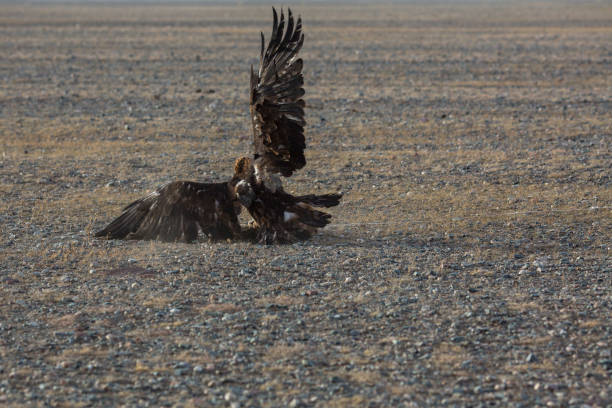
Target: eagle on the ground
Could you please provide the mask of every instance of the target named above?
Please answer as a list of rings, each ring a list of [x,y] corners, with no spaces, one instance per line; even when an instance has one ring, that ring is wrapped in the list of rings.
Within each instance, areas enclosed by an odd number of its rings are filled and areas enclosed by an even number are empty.
[[[295,22],[290,9],[286,20],[281,8],[280,18],[273,7],[273,25],[271,37],[267,45],[262,32],[259,68],[256,73],[251,65],[250,96],[250,111],[253,134],[253,156],[237,158],[234,167],[234,175],[229,181],[220,183],[203,183],[188,181],[177,181],[164,184],[148,195],[133,202],[123,209],[122,214],[103,229],[95,233],[96,237],[115,239],[151,239],[190,242],[196,240],[200,231],[214,239],[239,238],[255,234],[256,241],[267,244],[292,242],[309,238],[315,232],[329,223],[331,215],[312,207],[329,207],[338,205],[341,195],[334,194],[294,196],[283,190],[279,175],[287,177],[305,166],[304,113],[302,59],[297,57],[304,40],[300,16]],[[242,206],[246,208],[254,221],[250,229],[243,231],[237,218]]]

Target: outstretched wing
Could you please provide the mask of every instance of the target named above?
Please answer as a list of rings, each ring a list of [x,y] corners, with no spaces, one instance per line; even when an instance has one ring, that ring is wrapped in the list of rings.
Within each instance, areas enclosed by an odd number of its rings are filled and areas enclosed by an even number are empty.
[[[197,239],[199,229],[213,238],[229,238],[240,233],[240,228],[235,207],[235,201],[232,196],[228,183],[201,183],[182,181],[177,181],[163,185],[148,195],[135,201],[124,208],[123,213],[106,227],[94,235],[98,237],[105,237],[111,239],[134,239],[189,242]]]
[[[280,22],[276,11],[273,7],[274,22],[270,40],[266,48],[263,32],[261,36],[261,48],[260,65],[256,74],[251,66],[250,108],[254,137],[254,154],[268,171],[278,173],[288,177],[296,170],[304,167],[306,161],[304,155],[305,142],[303,130],[305,124],[304,115],[305,102],[301,99],[304,94],[302,70],[303,62],[296,56],[303,43],[302,25],[300,17],[296,23],[289,8],[287,21],[281,9]]]

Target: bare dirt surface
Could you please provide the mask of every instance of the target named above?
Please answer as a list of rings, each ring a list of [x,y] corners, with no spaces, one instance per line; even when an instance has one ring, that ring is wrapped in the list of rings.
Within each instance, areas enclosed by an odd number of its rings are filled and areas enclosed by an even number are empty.
[[[466,406],[612,406],[611,172],[612,162],[612,6],[608,3],[472,3],[447,5],[295,5],[304,20],[308,166],[286,182],[286,189],[295,193],[343,191],[343,204],[331,210],[334,223],[306,243],[267,247],[244,242],[209,242],[203,237],[196,245],[93,240],[92,232],[114,218],[123,206],[167,180],[225,180],[231,175],[233,160],[251,149],[247,99],[249,65],[257,63],[260,30],[270,31],[270,6],[120,5],[0,5],[0,405],[67,406],[229,406],[233,407]]]

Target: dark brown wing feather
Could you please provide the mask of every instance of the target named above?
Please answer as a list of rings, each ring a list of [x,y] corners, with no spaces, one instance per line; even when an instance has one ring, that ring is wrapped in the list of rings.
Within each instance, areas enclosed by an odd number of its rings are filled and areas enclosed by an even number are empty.
[[[296,56],[303,43],[302,25],[300,17],[295,23],[290,9],[286,21],[281,9],[280,22],[276,11],[273,7],[274,22],[270,40],[266,48],[263,32],[261,36],[261,48],[260,65],[256,74],[251,66],[250,110],[254,135],[254,147],[255,159],[260,159],[267,171],[280,173],[287,177],[305,165],[306,161],[304,155],[305,142],[303,129],[305,124],[304,115],[304,101],[300,98],[304,95],[302,69],[303,61]]]
[[[306,195],[296,197],[296,200],[300,202],[309,204],[316,207],[327,207],[338,206],[339,202],[343,195],[339,193],[333,193],[331,194],[316,195],[312,194]]]
[[[240,233],[240,227],[228,183],[201,183],[182,181],[176,181],[162,186],[148,195],[130,204],[124,209],[122,214],[103,229],[95,234],[96,237],[105,237],[111,239],[134,239],[190,242],[196,239],[200,230],[214,238],[229,238]]]

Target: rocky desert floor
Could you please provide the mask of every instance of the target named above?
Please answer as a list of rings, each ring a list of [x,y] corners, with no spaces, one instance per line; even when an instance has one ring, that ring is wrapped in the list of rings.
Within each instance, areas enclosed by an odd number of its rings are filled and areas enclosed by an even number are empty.
[[[248,112],[249,66],[258,62],[259,31],[271,31],[270,5],[120,4],[0,4],[0,406],[229,406],[234,407],[531,406],[612,407],[612,266],[610,254],[612,223],[612,5],[608,2],[438,2],[434,4],[296,4],[292,11],[303,16],[306,39],[303,50],[307,113],[307,167],[285,182],[287,191],[298,193],[343,191],[342,205],[331,209],[334,222],[309,241],[283,246],[264,246],[247,242],[210,242],[204,237],[195,244],[96,240],[91,233],[118,215],[122,207],[164,182],[178,179],[222,181],[230,177],[234,159],[250,151],[251,133]]]

